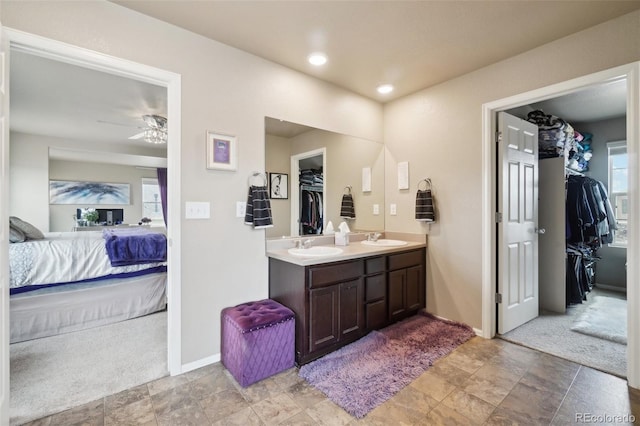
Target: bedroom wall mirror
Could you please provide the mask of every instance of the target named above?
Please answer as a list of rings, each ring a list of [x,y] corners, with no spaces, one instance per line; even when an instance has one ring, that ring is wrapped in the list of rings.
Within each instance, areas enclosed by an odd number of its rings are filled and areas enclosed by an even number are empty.
[[[274,226],[266,229],[266,238],[279,238],[290,236],[322,234],[330,220],[336,228],[343,219],[339,216],[343,194],[350,192],[354,201],[355,219],[346,221],[352,231],[384,230],[384,147],[382,143],[315,128],[270,117],[265,117],[265,168],[267,173],[288,174],[288,199],[270,199]],[[363,168],[371,178],[370,190],[363,191]],[[374,214],[374,208],[377,204],[379,214]]]

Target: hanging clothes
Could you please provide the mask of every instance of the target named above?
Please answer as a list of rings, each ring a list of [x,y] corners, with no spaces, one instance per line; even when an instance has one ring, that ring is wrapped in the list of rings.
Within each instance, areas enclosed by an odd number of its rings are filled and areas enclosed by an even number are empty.
[[[302,235],[317,234],[321,234],[323,230],[322,203],[322,192],[302,189],[301,194],[301,209],[300,222],[302,226]]]
[[[616,220],[603,183],[591,178],[584,176],[570,175],[567,179],[566,212],[568,225],[567,229],[568,243],[583,243],[597,249],[603,244],[607,244],[613,241],[612,231],[617,229]]]
[[[603,183],[585,176],[569,175],[566,182],[566,223],[567,237],[566,298],[567,304],[582,303],[586,298],[586,294],[592,289],[594,276],[594,264],[599,258],[596,253],[598,248],[613,241],[613,231],[617,229],[616,220]]]

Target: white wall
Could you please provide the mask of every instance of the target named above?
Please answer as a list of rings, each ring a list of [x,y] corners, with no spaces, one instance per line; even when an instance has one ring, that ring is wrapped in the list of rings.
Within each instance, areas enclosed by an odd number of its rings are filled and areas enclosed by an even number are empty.
[[[78,205],[74,204],[50,205],[50,228],[51,232],[62,231],[69,231],[75,224],[76,209],[89,207],[106,209],[111,208],[123,209],[124,223],[138,223],[142,216],[142,178],[157,178],[157,172],[153,170],[136,168],[135,166],[125,166],[109,164],[89,163],[71,161],[51,160],[49,164],[49,179],[53,180],[119,183],[128,183],[130,188],[130,203],[126,205],[107,204],[103,205]]]
[[[265,163],[264,140],[264,118],[268,116],[373,140],[382,140],[382,107],[375,102],[246,53],[105,1],[81,2],[41,2],[3,1],[2,25],[182,74],[181,205],[186,201],[207,201],[211,203],[211,220],[181,220],[182,238],[182,364],[189,364],[220,352],[220,310],[224,307],[268,296],[268,266],[265,254],[265,234],[263,230],[254,230],[235,217],[235,202],[246,200],[248,176],[254,171],[263,170]],[[212,171],[205,168],[205,137],[207,129],[238,136],[239,166],[236,172]]]
[[[37,136],[11,132],[10,137],[10,182],[9,211],[10,215],[18,217],[32,224],[45,233],[49,231],[49,194],[48,181],[49,145],[42,142],[42,138]]]
[[[271,199],[271,206],[274,227],[266,229],[266,238],[273,238],[291,235],[291,228],[290,224],[291,216],[291,170],[290,172],[291,143],[290,139],[273,135],[265,135],[265,163],[267,173],[284,173],[289,176],[288,185],[288,199]]]
[[[384,140],[388,151],[386,159],[386,203],[397,203],[398,216],[386,215],[385,224],[388,231],[424,232],[429,234],[427,273],[427,311],[481,329],[482,287],[481,241],[482,181],[482,104],[606,69],[640,60],[640,11],[629,14],[425,90],[385,105],[384,122]],[[414,200],[417,182],[426,177],[432,178],[439,220],[429,228],[413,219]],[[409,160],[411,190],[398,192],[396,181],[396,163]]]

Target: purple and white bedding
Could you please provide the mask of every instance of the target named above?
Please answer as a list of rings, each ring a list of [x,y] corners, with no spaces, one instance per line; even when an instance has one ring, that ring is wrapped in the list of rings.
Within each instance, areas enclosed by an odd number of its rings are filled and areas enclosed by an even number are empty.
[[[45,240],[29,240],[24,243],[9,244],[10,283],[10,294],[27,291],[31,288],[35,289],[47,285],[68,283],[102,278],[106,277],[138,275],[146,271],[153,272],[166,270],[166,262],[158,261],[120,266],[111,266],[102,232],[65,232],[45,233]]]

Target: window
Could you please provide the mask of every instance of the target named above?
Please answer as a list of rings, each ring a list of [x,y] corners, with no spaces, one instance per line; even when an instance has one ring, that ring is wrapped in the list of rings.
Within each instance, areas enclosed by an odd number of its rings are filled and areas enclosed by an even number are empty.
[[[612,142],[607,144],[608,149],[609,169],[609,198],[612,205],[617,222],[618,229],[614,231],[614,237],[612,246],[627,247],[628,198],[627,194],[628,188],[628,162],[626,146],[626,142]]]
[[[153,223],[164,224],[164,221],[158,180],[155,178],[142,178],[142,217],[147,217],[151,219]]]

